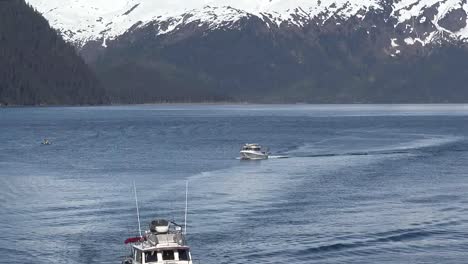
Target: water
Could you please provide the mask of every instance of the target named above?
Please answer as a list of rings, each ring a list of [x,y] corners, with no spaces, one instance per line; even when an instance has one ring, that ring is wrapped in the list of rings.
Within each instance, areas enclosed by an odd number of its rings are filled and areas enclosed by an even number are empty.
[[[161,217],[183,222],[185,180],[190,181],[189,239],[193,256],[204,263],[466,263],[468,254],[468,105],[417,106],[267,106],[176,105],[172,106],[150,106],[79,108],[0,108],[0,263],[120,263],[120,257],[128,252],[122,241],[138,233],[131,181],[136,180],[144,227],[152,218]],[[247,142],[256,142],[268,146],[277,158],[259,162],[247,162],[236,159],[240,146]],[[39,145],[45,136],[54,143],[50,146]]]

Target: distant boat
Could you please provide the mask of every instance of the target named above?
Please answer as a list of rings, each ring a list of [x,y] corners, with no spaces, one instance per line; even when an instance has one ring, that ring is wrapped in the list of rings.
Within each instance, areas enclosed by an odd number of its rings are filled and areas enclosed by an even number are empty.
[[[44,145],[51,145],[52,144],[48,139],[44,139],[41,144]]]
[[[241,159],[244,160],[261,160],[268,159],[269,155],[268,151],[263,149],[259,144],[245,144],[242,148],[240,152]]]

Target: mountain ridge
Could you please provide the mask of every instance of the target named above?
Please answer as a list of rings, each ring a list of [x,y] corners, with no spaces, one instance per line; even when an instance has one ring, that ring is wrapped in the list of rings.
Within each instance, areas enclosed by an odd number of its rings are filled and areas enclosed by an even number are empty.
[[[106,47],[106,41],[114,39],[129,31],[152,24],[158,24],[157,35],[170,33],[190,23],[196,22],[202,25],[209,25],[211,30],[229,26],[243,18],[255,16],[270,26],[293,25],[301,27],[311,23],[322,24],[332,18],[338,18],[343,21],[353,17],[363,19],[371,9],[381,11],[391,8],[390,18],[395,19],[395,27],[401,24],[413,29],[420,24],[431,24],[430,30],[406,40],[407,44],[418,42],[425,44],[432,41],[435,34],[441,32],[464,41],[468,40],[468,33],[467,20],[468,5],[465,0],[404,0],[398,1],[380,0],[320,0],[316,1],[294,0],[285,0],[243,1],[225,0],[203,1],[199,0],[183,1],[143,0],[116,0],[111,3],[106,0],[90,1],[82,0],[69,1],[68,5],[59,0],[29,0],[29,2],[47,17],[53,26],[63,34],[66,40],[72,42],[80,48],[89,41],[101,40]],[[452,16],[462,19],[458,21],[444,21],[451,25],[459,23],[463,25],[454,27],[448,26],[444,27],[443,18],[458,12]]]
[[[63,35],[69,34],[60,29],[60,14],[67,14],[62,10],[84,8],[89,19],[73,25],[86,28],[76,34],[67,40],[74,43],[82,56],[97,74],[114,102],[123,103],[221,101],[257,102],[362,103],[460,102],[468,101],[468,92],[463,89],[468,80],[468,52],[466,36],[468,6],[465,0],[405,0],[401,1],[383,0],[376,1],[338,0],[307,1],[299,0],[255,1],[179,1],[119,0],[109,7],[107,0],[98,0],[87,6],[82,0],[70,0],[60,9],[52,9],[47,16]],[[51,7],[57,0],[48,0]]]

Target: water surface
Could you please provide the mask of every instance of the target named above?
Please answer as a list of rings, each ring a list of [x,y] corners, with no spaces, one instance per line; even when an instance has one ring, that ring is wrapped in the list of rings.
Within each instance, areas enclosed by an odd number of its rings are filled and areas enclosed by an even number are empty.
[[[190,183],[189,239],[194,258],[206,263],[467,263],[468,245],[468,105],[361,105],[344,106],[274,105],[268,106],[246,105],[165,105],[155,106],[56,108],[0,108],[0,259],[1,263],[120,263],[120,257],[128,252],[122,241],[138,233],[131,181],[136,180],[144,227],[152,218],[161,217],[183,222],[185,180]],[[267,145],[275,156],[289,157],[258,162],[247,162],[236,159],[240,146],[248,141]],[[50,146],[43,146],[39,143],[46,137],[54,143]]]

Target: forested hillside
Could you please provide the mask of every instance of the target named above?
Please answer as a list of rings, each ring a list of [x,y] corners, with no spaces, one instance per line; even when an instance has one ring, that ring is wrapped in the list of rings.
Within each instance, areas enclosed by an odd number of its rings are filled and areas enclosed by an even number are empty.
[[[99,104],[107,102],[106,96],[97,79],[78,55],[73,47],[65,42],[59,34],[49,26],[48,22],[37,12],[22,0],[0,0],[0,105],[58,105]]]

